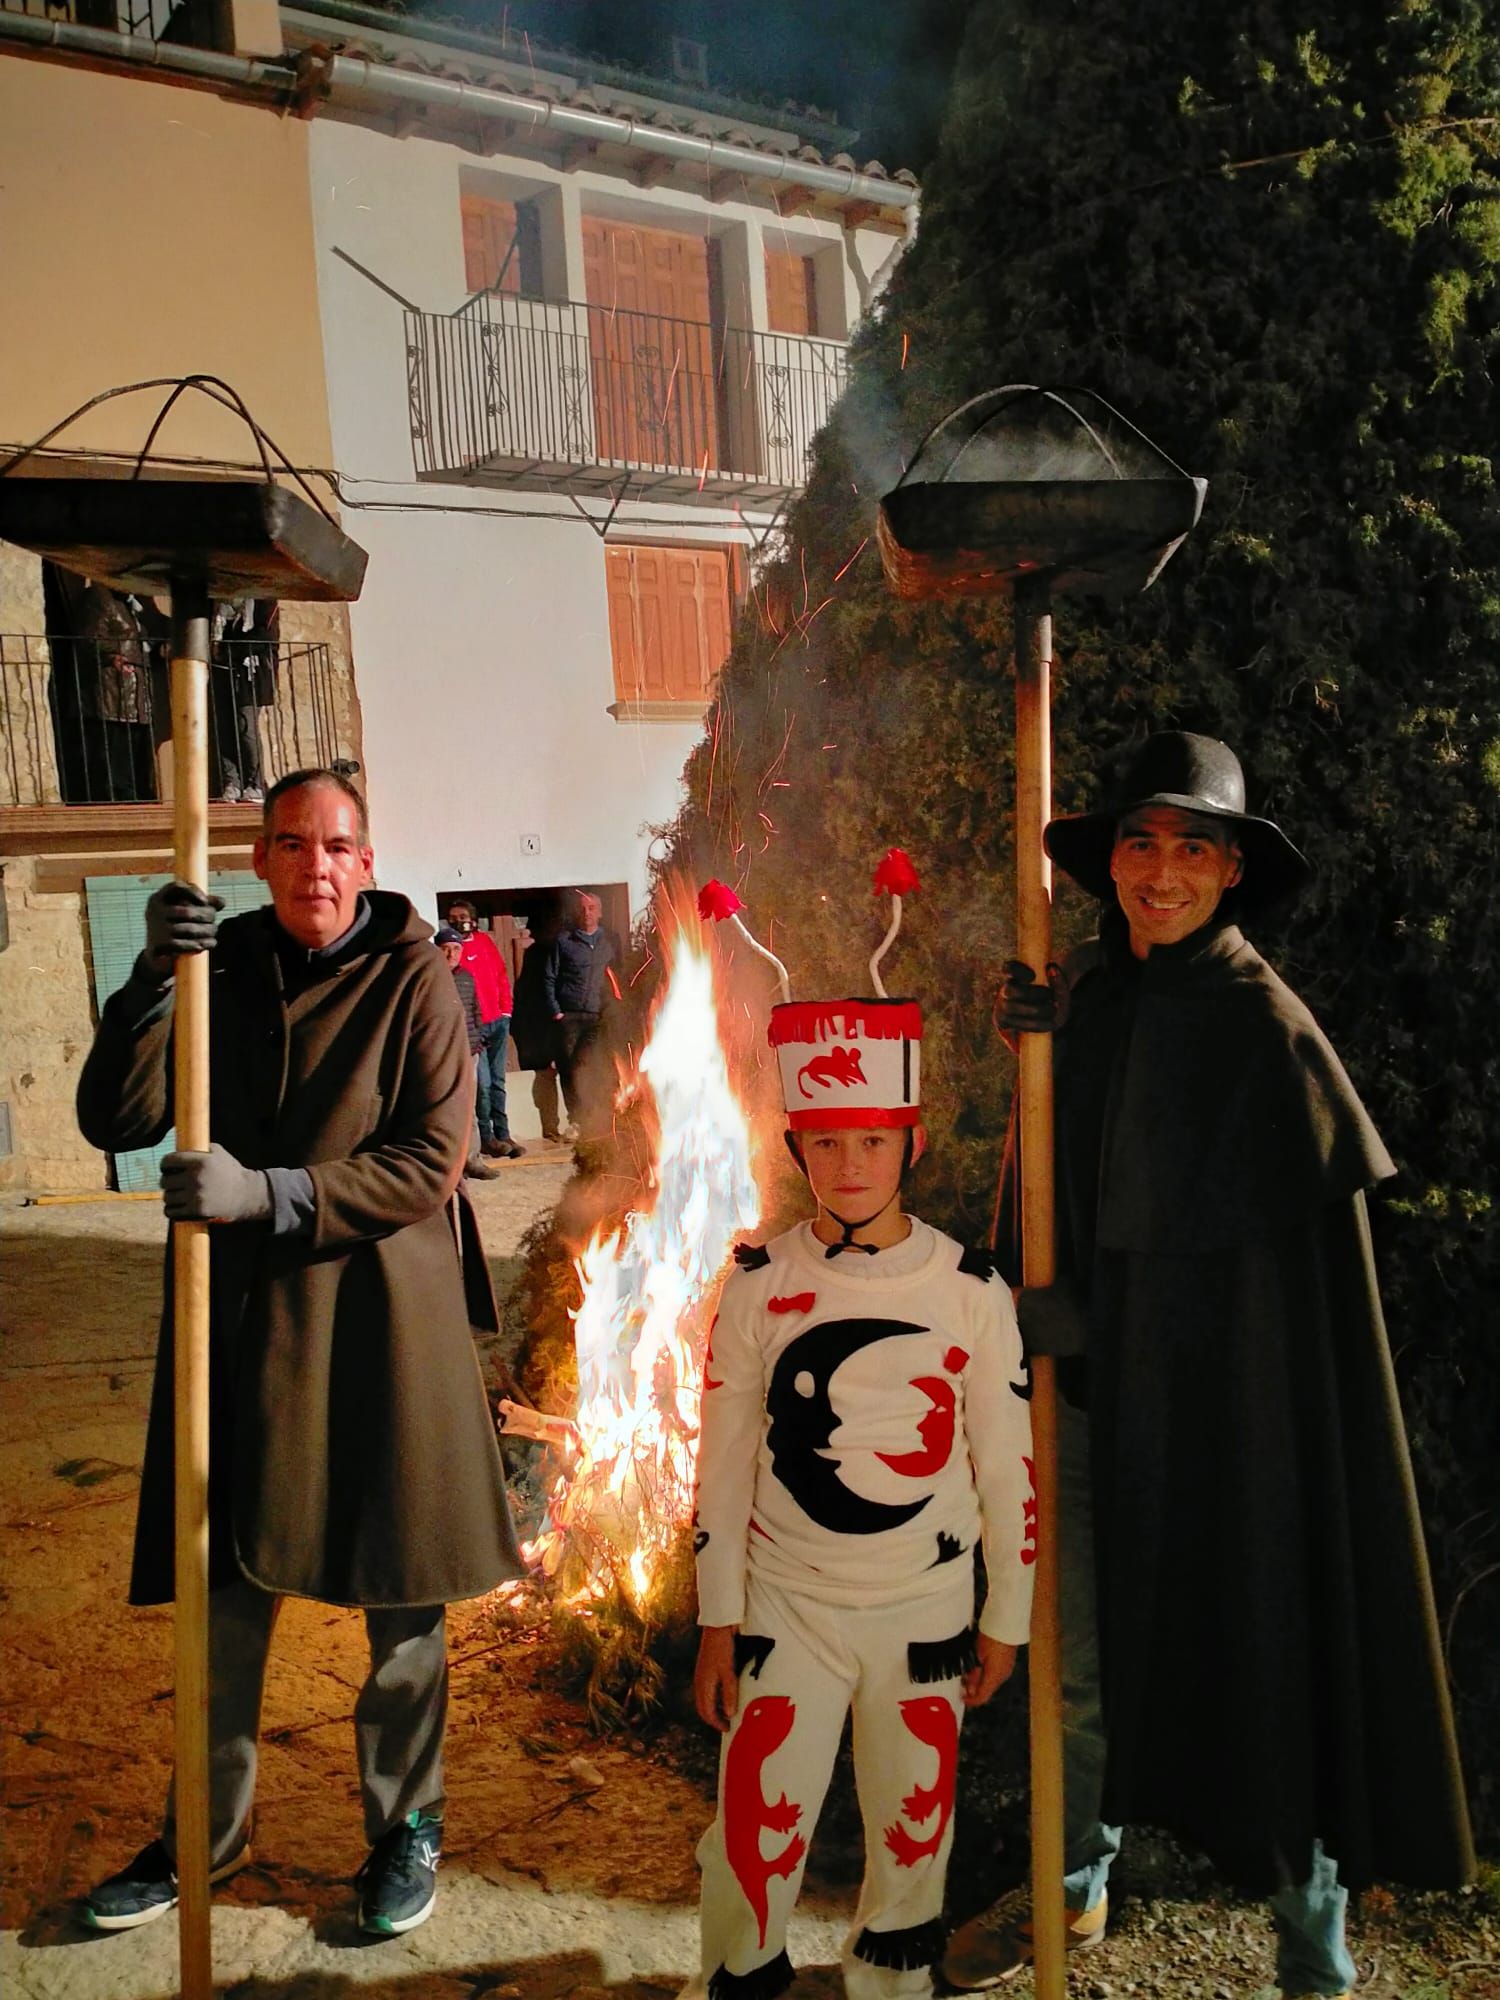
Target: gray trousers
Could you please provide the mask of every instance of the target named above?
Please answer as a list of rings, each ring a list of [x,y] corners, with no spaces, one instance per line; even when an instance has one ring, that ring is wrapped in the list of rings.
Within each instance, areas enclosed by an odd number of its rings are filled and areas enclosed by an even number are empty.
[[[417,1808],[440,1816],[444,1797],[443,1750],[448,1684],[444,1605],[365,1611],[371,1667],[354,1706],[354,1726],[366,1839],[371,1846]],[[209,1600],[209,1691],[211,1867],[217,1867],[236,1853],[247,1836],[254,1797],[264,1674],[280,1598],[244,1580],[211,1593]],[[176,1858],[175,1778],[168,1795],[162,1838],[169,1854]]]

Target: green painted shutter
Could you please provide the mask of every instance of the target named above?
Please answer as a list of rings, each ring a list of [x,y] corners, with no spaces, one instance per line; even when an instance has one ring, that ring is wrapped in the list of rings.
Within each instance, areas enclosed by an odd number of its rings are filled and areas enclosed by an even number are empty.
[[[101,1011],[107,998],[124,984],[144,941],[145,906],[152,892],[173,878],[165,874],[85,878],[85,885],[96,1000]],[[158,1147],[114,1155],[115,1181],[120,1191],[152,1191],[159,1185],[159,1161],[176,1143],[170,1132]],[[248,870],[210,874],[210,889],[224,899],[226,917],[262,906],[270,901],[267,885]]]

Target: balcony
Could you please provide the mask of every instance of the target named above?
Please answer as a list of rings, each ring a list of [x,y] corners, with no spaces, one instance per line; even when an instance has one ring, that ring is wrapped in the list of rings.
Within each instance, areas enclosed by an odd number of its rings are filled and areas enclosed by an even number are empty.
[[[84,836],[91,830],[130,828],[157,834],[169,828],[172,792],[171,721],[166,660],[160,644],[59,635],[0,634],[0,851],[12,851],[29,837]],[[291,770],[333,764],[340,758],[332,668],[327,644],[254,640],[216,641],[210,676],[209,731],[210,795],[219,818],[238,813],[250,827],[261,816],[257,795]]]
[[[0,12],[27,15],[41,20],[66,22],[152,40],[163,39],[168,16],[184,13],[172,0],[0,0]],[[165,39],[193,39],[178,32]],[[174,28],[181,30],[182,21],[174,20]]]
[[[421,478],[613,495],[627,479],[630,495],[723,505],[727,499],[779,506],[805,483],[808,451],[846,384],[847,351],[844,343],[806,336],[748,331],[630,311],[485,292],[452,317],[410,310],[405,315],[410,423],[417,472]]]

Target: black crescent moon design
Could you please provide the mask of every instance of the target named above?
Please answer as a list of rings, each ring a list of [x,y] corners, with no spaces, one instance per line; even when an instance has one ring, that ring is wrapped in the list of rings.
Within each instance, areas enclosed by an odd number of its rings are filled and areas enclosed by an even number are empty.
[[[927,1332],[923,1326],[894,1320],[850,1319],[821,1322],[794,1338],[775,1363],[765,1403],[771,1420],[766,1441],[776,1476],[806,1514],[821,1527],[840,1534],[872,1534],[895,1528],[910,1520],[927,1505],[930,1495],[906,1504],[877,1503],[855,1493],[843,1482],[836,1462],[822,1455],[840,1421],[830,1394],[831,1381],[838,1368],[855,1353],[878,1341]],[[807,1377],[811,1393],[798,1393],[797,1377]]]

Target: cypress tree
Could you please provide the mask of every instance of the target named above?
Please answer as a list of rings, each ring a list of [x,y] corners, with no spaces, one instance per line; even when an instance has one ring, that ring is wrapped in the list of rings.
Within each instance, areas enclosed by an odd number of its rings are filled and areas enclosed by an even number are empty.
[[[885,976],[927,1007],[930,1154],[914,1202],[932,1222],[977,1241],[987,1225],[1014,1072],[989,1022],[995,979],[1013,944],[1012,705],[1006,604],[899,605],[884,586],[872,541],[874,506],[929,425],[962,399],[1007,381],[1094,387],[1210,486],[1203,522],[1150,592],[1117,606],[1059,599],[1054,704],[1057,811],[1093,803],[1106,760],[1153,729],[1179,726],[1225,737],[1245,758],[1254,808],[1274,815],[1316,864],[1317,882],[1282,922],[1254,934],[1329,1030],[1402,1170],[1374,1213],[1378,1250],[1481,1832],[1497,1832],[1500,1707],[1486,1680],[1500,1634],[1497,1541],[1496,1130],[1500,1123],[1500,1011],[1486,982],[1500,970],[1500,524],[1494,466],[1500,275],[1500,8],[1478,0],[976,0],[917,238],[855,346],[851,384],[737,636],[664,866],[732,882],[788,959],[802,995],[866,990],[862,965],[880,932],[869,871],[890,843],[908,848],[925,881]],[[1085,934],[1094,908],[1064,883],[1057,898],[1060,943]]]

